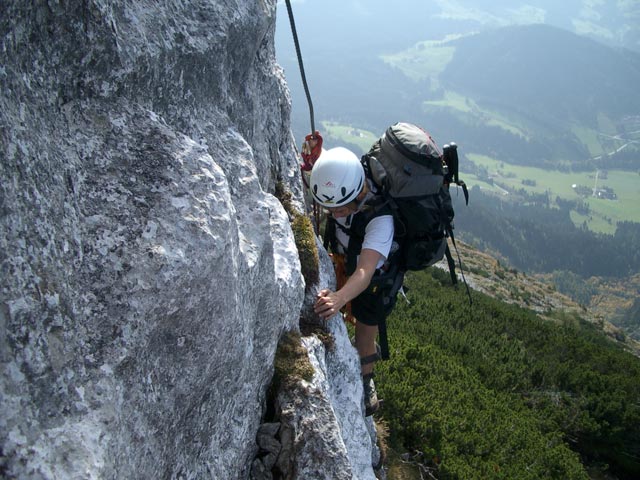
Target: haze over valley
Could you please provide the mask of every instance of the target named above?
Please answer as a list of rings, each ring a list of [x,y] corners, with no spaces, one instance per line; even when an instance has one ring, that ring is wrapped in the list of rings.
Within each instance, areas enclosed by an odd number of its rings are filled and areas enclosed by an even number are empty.
[[[472,191],[469,207],[456,203],[456,235],[514,267],[553,282],[562,291],[587,307],[602,306],[604,291],[611,307],[600,312],[636,338],[640,338],[638,277],[640,268],[640,97],[636,94],[640,79],[640,7],[637,2],[538,2],[400,1],[389,8],[388,2],[316,2],[309,0],[292,3],[315,115],[316,128],[323,134],[327,146],[343,145],[363,154],[387,126],[398,121],[410,121],[426,128],[440,145],[455,140],[461,155],[461,175]],[[310,130],[309,110],[302,86],[286,11],[281,5],[276,34],[278,60],[284,68],[293,101],[293,127],[298,143]]]

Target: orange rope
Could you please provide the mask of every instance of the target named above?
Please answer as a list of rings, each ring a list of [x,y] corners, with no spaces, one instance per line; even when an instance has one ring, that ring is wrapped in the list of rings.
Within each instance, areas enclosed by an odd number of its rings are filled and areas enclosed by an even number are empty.
[[[346,273],[346,256],[339,254],[329,254],[334,265],[336,276],[337,290],[343,287],[347,281],[348,277]],[[356,320],[351,311],[351,302],[349,302],[343,307],[342,311],[344,315],[344,320],[349,323],[355,325]]]

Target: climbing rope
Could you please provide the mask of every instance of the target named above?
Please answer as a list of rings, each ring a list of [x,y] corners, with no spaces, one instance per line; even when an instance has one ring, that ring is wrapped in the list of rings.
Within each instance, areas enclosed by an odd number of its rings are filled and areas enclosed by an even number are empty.
[[[309,187],[304,172],[310,172],[315,162],[321,154],[323,139],[319,132],[315,130],[315,126],[313,105],[305,73],[304,66],[292,9],[290,0],[286,0],[286,4],[293,38],[295,46],[300,73],[308,104],[310,116],[311,128],[312,133],[306,136],[302,146],[301,157],[304,161],[300,166],[303,181],[308,189]],[[313,213],[314,227],[317,235],[319,233],[321,218],[321,209],[313,199]]]
[[[313,106],[306,78],[297,32],[293,13],[290,0],[286,0],[286,4],[291,28],[297,55],[298,62],[303,84],[307,99],[309,108],[312,134],[316,132],[315,126]]]

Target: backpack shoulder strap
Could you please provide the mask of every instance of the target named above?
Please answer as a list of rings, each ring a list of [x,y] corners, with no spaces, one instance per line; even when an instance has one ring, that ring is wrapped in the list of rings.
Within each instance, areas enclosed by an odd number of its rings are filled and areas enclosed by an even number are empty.
[[[392,213],[384,198],[377,198],[377,196],[367,204],[365,209],[354,215],[352,223],[348,229],[337,224],[349,237],[349,242],[347,250],[347,261],[346,266],[347,274],[351,275],[355,270],[357,262],[357,258],[361,251],[364,240],[367,225],[375,218],[384,215],[391,215]]]
[[[337,254],[337,248],[336,227],[339,226],[333,217],[329,215],[326,220],[323,238],[323,245],[326,250]]]

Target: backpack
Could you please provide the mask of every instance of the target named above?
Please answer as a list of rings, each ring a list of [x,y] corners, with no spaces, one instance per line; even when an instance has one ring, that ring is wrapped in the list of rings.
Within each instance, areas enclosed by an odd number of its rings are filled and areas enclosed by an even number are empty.
[[[459,180],[457,147],[453,142],[440,150],[430,135],[419,126],[409,123],[397,123],[389,127],[361,159],[366,174],[377,187],[383,200],[380,205],[390,205],[394,217],[395,229],[395,239],[400,247],[399,261],[401,270],[421,270],[435,264],[446,256],[453,284],[457,283],[454,261],[447,243],[447,237],[451,238],[454,246],[453,223],[454,213],[449,188],[451,182],[461,186],[468,205],[468,191],[464,182]]]

